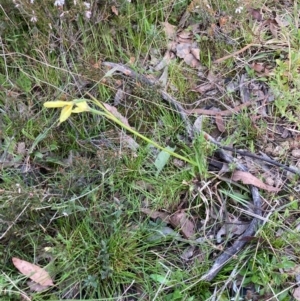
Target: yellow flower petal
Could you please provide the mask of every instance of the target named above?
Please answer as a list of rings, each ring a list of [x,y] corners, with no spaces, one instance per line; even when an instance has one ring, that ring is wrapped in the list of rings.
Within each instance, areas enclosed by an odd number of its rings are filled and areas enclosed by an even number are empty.
[[[73,103],[70,101],[63,101],[57,100],[59,101],[54,101],[46,102],[44,103],[44,107],[51,108],[59,108],[67,106],[73,106]]]
[[[84,102],[80,102],[75,104],[76,106],[76,108],[72,110],[72,113],[80,113],[82,112],[89,111],[89,107],[86,101],[82,101]]]
[[[63,108],[61,112],[59,122],[61,123],[68,119],[70,116],[72,112],[73,104],[72,102],[71,105],[68,105],[64,107]]]

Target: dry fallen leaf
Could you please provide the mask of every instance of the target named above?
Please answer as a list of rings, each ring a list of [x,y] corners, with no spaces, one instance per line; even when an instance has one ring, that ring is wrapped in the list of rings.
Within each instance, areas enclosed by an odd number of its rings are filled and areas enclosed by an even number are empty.
[[[225,133],[226,128],[224,122],[224,121],[221,115],[216,115],[215,118],[215,120],[218,130],[223,133],[224,131]]]
[[[21,155],[25,155],[26,153],[26,147],[24,142],[19,142],[17,145],[17,154]]]
[[[114,14],[118,16],[118,11],[117,7],[113,5],[112,7],[111,5],[111,9]]]
[[[282,189],[274,187],[266,184],[259,179],[254,176],[248,172],[246,172],[237,170],[233,172],[232,179],[234,181],[240,181],[244,183],[245,184],[249,184],[265,190],[271,192],[278,192]]]
[[[192,41],[190,40],[192,36],[192,32],[189,30],[184,30],[180,32],[179,31],[178,36],[179,40],[189,40],[186,42],[188,42]]]
[[[125,99],[126,95],[126,94],[123,89],[121,89],[119,88],[116,93],[114,99],[114,105],[118,105]]]
[[[220,243],[226,239],[231,238],[236,235],[237,236],[238,236],[244,233],[247,228],[249,227],[249,223],[241,221],[236,217],[234,216],[230,217],[229,215],[228,220],[228,222],[221,227],[216,236],[217,242]],[[227,238],[226,236],[227,234]]]
[[[188,239],[195,235],[195,226],[193,222],[188,218],[187,214],[183,211],[179,211],[170,216],[170,222],[172,226],[176,228],[176,227],[180,228],[181,232],[184,237]]]
[[[220,27],[224,27],[226,24],[227,22],[228,24],[229,17],[227,16],[220,16],[219,19],[219,25]]]
[[[161,23],[164,29],[166,35],[168,39],[173,40],[175,38],[176,34],[176,26],[169,24],[171,23],[165,22],[163,22]]]
[[[139,148],[139,144],[131,137],[123,132],[120,132],[119,135],[120,141],[120,145],[125,146],[134,151],[135,151]]]
[[[275,38],[279,37],[278,36],[279,25],[278,24],[276,21],[277,20],[269,19],[264,22],[264,23],[269,26],[270,31]]]
[[[20,259],[13,256],[12,261],[15,267],[24,275],[28,277],[35,282],[43,286],[53,286],[54,284],[48,272],[38,266],[26,261]]]
[[[263,63],[257,63],[253,62],[250,66],[251,68],[257,72],[259,72],[259,73],[264,71],[265,67],[264,67]]]
[[[175,56],[174,53],[173,53],[168,50],[167,50],[162,60],[156,65],[154,69],[157,71],[159,71],[166,67],[167,66],[168,66],[171,61]]]
[[[300,287],[298,287],[294,290],[293,294],[293,298],[294,296],[295,300],[298,300],[296,301],[300,300]]]
[[[187,54],[184,58],[184,62],[189,66],[195,68],[200,67],[200,62],[196,59],[192,53]]]
[[[135,63],[136,59],[134,56],[131,56],[129,60],[129,64],[132,65]]]
[[[37,283],[31,280],[29,281],[27,281],[27,285],[28,285],[30,291],[33,292],[40,292],[45,291],[48,287],[49,286],[44,286]]]
[[[262,10],[258,9],[249,8],[248,11],[253,19],[257,20],[258,21],[262,21],[263,17],[261,13],[261,11]]]
[[[176,49],[176,55],[180,58],[185,58],[189,53],[190,55],[191,45],[192,44],[183,43],[179,43],[181,44],[177,44]]]
[[[171,215],[165,212],[159,211],[154,211],[150,209],[146,208],[141,208],[141,212],[145,213],[146,214],[151,218],[155,220],[155,219],[159,218],[163,221],[167,223],[169,223],[169,216]]]
[[[198,92],[198,93],[203,94],[211,90],[215,89],[215,85],[212,83],[205,83],[200,85],[196,87],[194,87],[196,88],[191,90],[191,91]]]
[[[198,47],[192,46],[191,49],[191,54],[193,54],[193,55],[196,59],[200,61],[200,49]]]
[[[155,219],[159,218],[163,221],[170,224],[175,228],[180,228],[180,230],[183,236],[188,239],[195,235],[195,227],[194,223],[190,220],[184,211],[179,211],[170,216],[168,213],[160,211],[154,211],[150,209],[146,208],[141,208],[141,212],[145,213],[146,214],[151,218],[155,220]]]

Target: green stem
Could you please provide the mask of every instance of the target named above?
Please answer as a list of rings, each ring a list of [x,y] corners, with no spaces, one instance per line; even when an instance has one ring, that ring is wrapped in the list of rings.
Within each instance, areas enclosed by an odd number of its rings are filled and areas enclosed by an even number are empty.
[[[185,157],[171,151],[163,147],[162,146],[143,135],[133,129],[125,124],[108,111],[99,101],[93,98],[94,101],[100,108],[104,110],[104,112],[99,111],[92,108],[89,109],[89,111],[95,114],[99,115],[104,116],[128,131],[139,137],[145,141],[151,144],[157,148],[179,159],[191,164],[195,166],[197,165],[197,163]]]

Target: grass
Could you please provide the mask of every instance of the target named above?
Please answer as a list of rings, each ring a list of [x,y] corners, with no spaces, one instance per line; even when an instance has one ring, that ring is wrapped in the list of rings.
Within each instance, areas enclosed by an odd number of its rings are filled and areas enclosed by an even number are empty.
[[[221,175],[210,171],[209,158],[214,156],[215,148],[200,135],[192,143],[186,139],[184,124],[174,109],[164,102],[157,91],[120,74],[109,76],[100,62],[109,61],[126,64],[141,74],[160,75],[150,63],[151,59],[161,60],[168,44],[161,22],[167,21],[176,26],[189,5],[188,1],[101,1],[93,4],[92,18],[88,21],[84,17],[84,6],[69,4],[68,12],[61,16],[62,8],[54,7],[52,1],[30,4],[22,0],[17,8],[8,1],[0,5],[0,165],[1,169],[0,184],[0,251],[3,261],[0,277],[0,300],[188,300],[259,300],[290,300],[297,283],[296,278],[300,251],[298,235],[299,213],[299,193],[294,189],[298,182],[298,177],[287,179],[281,171],[271,170],[284,185],[280,193],[274,194],[261,191],[264,200],[263,223],[256,237],[250,237],[246,248],[228,263],[211,283],[199,281],[200,277],[207,272],[220,252],[219,246],[228,247],[235,238],[225,237],[225,241],[218,246],[215,237],[227,216],[236,216],[245,221],[250,219],[247,205],[251,199],[248,186],[230,183],[230,174]],[[227,43],[217,37],[203,34],[207,28],[201,28],[202,34],[196,39],[200,46],[200,63],[210,69],[212,75],[234,82],[240,75],[247,73],[249,81],[266,84],[274,95],[274,101],[268,105],[268,112],[256,121],[257,109],[247,108],[223,119],[226,131],[217,136],[237,147],[263,153],[269,142],[282,146],[276,133],[282,134],[281,128],[292,129],[293,133],[299,134],[299,48],[300,42],[296,7],[276,8],[277,15],[289,23],[278,30],[277,40],[269,30],[250,18],[246,10],[239,16],[234,13],[235,7],[226,1],[210,1],[212,9],[232,15],[234,27],[228,35],[239,44]],[[134,135],[113,121],[91,113],[74,114],[57,128],[58,111],[43,108],[43,102],[59,99],[70,100],[87,97],[87,92],[100,101],[113,105],[117,89],[125,90],[125,96],[116,107],[139,134]],[[169,66],[167,91],[183,104],[196,102],[200,94],[191,91],[199,82],[197,71],[176,58]],[[159,219],[154,219],[142,212],[144,208],[172,214],[183,212],[196,223],[197,237],[207,238],[193,249],[193,258],[183,259],[194,243],[182,237],[180,229]],[[11,262],[13,256],[46,268],[56,285],[43,291],[31,287],[28,279],[18,272]],[[154,164],[160,150],[151,146],[141,135],[163,146],[175,147],[175,153],[186,159],[177,161],[172,156],[159,174]],[[214,61],[253,42],[258,31],[263,43],[263,49],[254,48],[214,66]],[[205,105],[221,108],[234,107],[238,93],[225,91],[227,86],[216,102],[204,101]],[[264,62],[270,70],[270,74],[262,76],[249,67],[252,61]],[[131,150],[118,136],[125,132],[140,145],[138,150]],[[204,117],[202,125],[205,132],[212,133],[216,130],[213,117]],[[204,25],[204,11],[194,10],[189,17]],[[288,166],[292,158],[286,151],[276,157]],[[257,177],[265,179],[269,177],[257,165],[252,166]],[[37,23],[30,22],[33,8],[37,18]],[[118,16],[112,12],[113,4],[118,9]],[[288,151],[298,145],[284,145]],[[265,7],[273,9],[272,4],[264,3]],[[200,84],[207,81],[200,76]]]

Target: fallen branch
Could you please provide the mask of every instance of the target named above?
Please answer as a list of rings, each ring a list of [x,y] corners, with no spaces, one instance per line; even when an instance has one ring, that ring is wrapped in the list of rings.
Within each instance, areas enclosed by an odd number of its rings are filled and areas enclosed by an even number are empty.
[[[274,166],[280,167],[281,168],[285,170],[295,174],[300,175],[300,170],[296,168],[292,167],[289,167],[272,159],[257,155],[246,151],[238,150],[234,148],[226,146],[220,145],[221,144],[215,141],[216,142],[212,142],[217,145],[224,150],[230,151],[234,153],[238,154],[262,161],[263,161]]]
[[[223,252],[215,261],[213,265],[209,271],[200,278],[200,281],[211,281],[218,273],[229,261],[232,257],[240,251],[241,251],[248,241],[242,238],[247,237],[254,236],[256,232],[258,227],[261,223],[261,221],[258,217],[260,217],[262,213],[261,208],[261,199],[257,187],[249,185],[252,197],[253,203],[254,213],[257,217],[252,220],[247,230],[241,235],[239,239],[235,241],[233,245]],[[244,165],[236,162],[234,162],[234,158],[228,154],[222,149],[218,150],[219,155],[224,161],[228,163],[232,163],[236,164],[236,169],[247,172],[248,170]],[[214,138],[207,134],[206,134],[206,139],[212,142],[217,145],[219,144]]]

